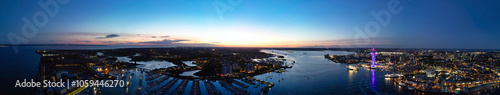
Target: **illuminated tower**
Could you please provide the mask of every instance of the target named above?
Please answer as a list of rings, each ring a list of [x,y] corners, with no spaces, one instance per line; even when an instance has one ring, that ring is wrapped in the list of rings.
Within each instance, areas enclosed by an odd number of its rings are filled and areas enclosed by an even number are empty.
[[[375,67],[376,54],[374,46],[374,42],[373,41],[372,54],[372,62],[371,67]]]

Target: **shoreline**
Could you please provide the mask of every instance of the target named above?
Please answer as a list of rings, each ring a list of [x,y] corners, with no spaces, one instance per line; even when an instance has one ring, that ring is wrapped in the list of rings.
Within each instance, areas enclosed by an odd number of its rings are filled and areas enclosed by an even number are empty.
[[[479,91],[484,90],[486,89],[487,91],[490,87],[499,86],[500,84],[500,83],[490,83],[488,84],[481,84],[481,85],[466,89],[468,90],[466,91],[462,90],[461,89],[459,93],[455,92],[436,91],[430,90],[422,90],[418,89],[410,90],[411,91],[427,92],[434,93],[452,94],[469,94],[474,93]],[[394,83],[399,84],[396,86],[400,86],[398,80],[397,82],[397,78],[391,78],[391,79]],[[409,90],[407,87],[407,86],[402,86],[404,88],[402,89]],[[374,71],[381,72],[380,70],[376,70]],[[365,64],[363,63],[357,63],[360,64]],[[401,78],[400,80],[402,81]],[[366,64],[368,64],[367,62]]]

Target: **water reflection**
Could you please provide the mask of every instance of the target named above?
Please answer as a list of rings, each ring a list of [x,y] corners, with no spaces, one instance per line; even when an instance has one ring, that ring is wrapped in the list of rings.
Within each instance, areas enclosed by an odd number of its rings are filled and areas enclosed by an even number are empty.
[[[349,82],[353,82],[355,80],[354,78],[355,74],[356,76],[358,71],[356,70],[355,70],[348,70],[348,80]]]
[[[181,61],[188,66],[197,66],[197,65],[193,63],[196,61]]]
[[[173,62],[165,61],[146,61],[142,62],[137,62],[137,64],[142,64],[136,67],[138,67],[142,69],[154,70],[155,69],[162,68],[166,68],[176,66],[178,66],[172,63]]]
[[[374,70],[371,70],[372,75],[371,76],[371,82],[372,90],[374,90],[376,86],[376,78]]]
[[[200,71],[202,70],[194,70],[192,71],[187,71],[180,74],[178,75],[185,76],[192,76],[196,78],[198,78],[198,76],[194,75],[195,73]]]
[[[391,83],[391,78],[384,78],[386,83]]]

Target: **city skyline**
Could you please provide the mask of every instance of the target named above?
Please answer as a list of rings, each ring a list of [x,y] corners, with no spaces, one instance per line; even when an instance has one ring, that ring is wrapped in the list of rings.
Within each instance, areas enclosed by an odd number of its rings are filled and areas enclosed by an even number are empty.
[[[2,8],[0,12],[10,14],[2,16],[0,44],[14,44],[11,38],[20,38],[8,34],[15,34],[27,40],[20,44],[78,44],[101,45],[151,45],[174,46],[217,47],[287,47],[336,48],[369,47],[372,41],[377,42],[377,48],[453,48],[476,49],[499,49],[500,45],[494,43],[500,42],[495,35],[499,35],[500,13],[496,13],[500,8],[499,1],[465,1],[397,0],[374,1],[362,0],[354,1],[350,0],[332,1],[303,1],[299,0],[289,1],[282,0],[229,2],[222,0],[209,0],[194,2],[186,0],[152,1],[135,2],[129,1],[81,1],[71,0],[65,4],[58,2],[58,10],[53,16],[49,14],[45,25],[36,27],[39,31],[31,37],[27,37],[22,33],[25,23],[22,18],[26,17],[28,21],[33,21],[33,16],[38,12],[48,13],[36,2],[29,2],[25,0],[18,0],[14,1],[2,1]],[[373,21],[380,26],[379,31],[373,34],[366,34],[365,27]],[[368,41],[360,42],[359,36],[366,35]],[[390,20],[383,16],[384,11],[389,11]],[[365,33],[359,33],[356,28]],[[400,10],[395,12],[390,9]],[[223,11],[227,9],[233,11]]]

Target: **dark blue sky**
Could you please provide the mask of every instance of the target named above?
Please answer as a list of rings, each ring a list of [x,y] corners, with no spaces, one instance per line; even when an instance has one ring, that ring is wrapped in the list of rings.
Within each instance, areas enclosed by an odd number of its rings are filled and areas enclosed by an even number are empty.
[[[365,47],[373,41],[380,47],[403,48],[466,48],[489,49],[500,49],[500,21],[500,0],[482,0],[478,1],[468,0],[244,0],[240,2],[228,2],[224,0],[71,0],[66,4],[57,3],[60,9],[53,17],[49,15],[46,25],[36,27],[39,32],[28,37],[22,34],[24,22],[20,18],[25,17],[32,22],[34,13],[41,12],[48,14],[37,4],[38,0],[1,0],[0,5],[1,18],[0,27],[0,44],[12,44],[9,38],[21,38],[26,39],[20,44],[99,44],[122,45],[155,45],[178,46],[212,46],[235,47]],[[385,27],[372,16],[371,12],[389,11],[391,19]],[[365,26],[372,21],[379,26],[380,31],[376,33],[366,32]],[[360,34],[356,31],[356,27],[360,29],[368,42],[360,42]],[[400,2],[396,8],[401,10],[396,13],[390,11],[391,6]],[[222,12],[218,10],[232,10]],[[7,35],[10,33],[18,36]]]

